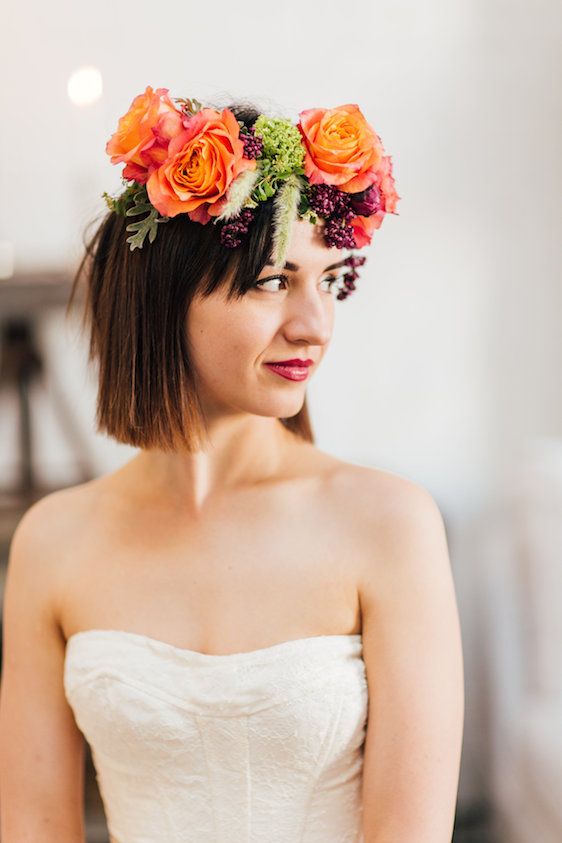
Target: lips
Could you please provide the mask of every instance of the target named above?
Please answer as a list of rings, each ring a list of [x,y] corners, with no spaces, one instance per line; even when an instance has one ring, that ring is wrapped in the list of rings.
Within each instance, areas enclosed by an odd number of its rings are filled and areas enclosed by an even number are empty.
[[[266,362],[265,365],[272,371],[284,378],[293,381],[301,381],[306,379],[309,374],[309,365],[314,361],[297,360],[298,365],[294,365],[294,361],[270,362]]]

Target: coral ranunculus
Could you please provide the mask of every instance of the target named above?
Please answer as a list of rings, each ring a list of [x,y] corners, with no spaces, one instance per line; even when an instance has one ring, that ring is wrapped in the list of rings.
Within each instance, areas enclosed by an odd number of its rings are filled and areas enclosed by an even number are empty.
[[[388,213],[396,213],[397,200],[401,198],[396,191],[394,178],[392,172],[392,165],[391,156],[384,155],[377,173],[376,182],[382,197],[383,203],[381,209]]]
[[[124,178],[133,179],[141,184],[145,184],[151,172],[167,158],[169,141],[175,135],[181,131],[183,114],[176,108],[168,95],[168,89],[147,87],[145,92],[135,97],[127,113],[119,119],[117,130],[106,144],[106,151],[111,157],[111,163],[126,163],[123,173]]]
[[[173,217],[186,211],[192,220],[205,224],[214,216],[218,216],[227,200],[226,193],[233,180],[244,170],[254,170],[257,164],[255,159],[244,158],[244,144],[240,137],[240,127],[234,113],[226,107],[221,111],[205,107],[198,111],[185,122],[185,128],[170,141],[167,159],[159,168],[153,171],[147,183],[147,190],[150,201],[163,216]]]
[[[391,157],[384,155],[376,175],[376,184],[380,197],[380,206],[372,213],[368,215],[357,215],[350,220],[358,249],[371,243],[373,232],[380,227],[386,213],[396,213],[397,200],[401,198],[396,192],[394,179],[392,173],[392,164]]]
[[[364,117],[357,104],[347,104],[331,109],[308,109],[299,113],[300,121],[297,125],[301,133],[306,150],[304,166],[306,176],[311,184],[331,184],[346,192],[360,192],[370,186],[375,180],[375,173],[380,165],[384,150],[379,137]]]
[[[368,216],[355,215],[350,221],[355,239],[357,248],[360,248],[371,243],[373,232],[380,227],[385,213],[379,210]]]

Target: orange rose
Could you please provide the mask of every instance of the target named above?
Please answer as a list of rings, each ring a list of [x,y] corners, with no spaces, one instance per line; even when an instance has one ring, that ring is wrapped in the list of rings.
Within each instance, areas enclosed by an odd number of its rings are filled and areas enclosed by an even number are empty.
[[[140,183],[145,183],[151,172],[167,158],[170,139],[182,129],[182,113],[176,109],[173,103],[167,95],[169,89],[161,88],[154,90],[148,85],[145,92],[135,97],[127,113],[119,119],[117,130],[106,144],[106,151],[111,157],[111,163],[127,162],[122,175],[128,179],[133,179]]]
[[[231,183],[243,170],[257,168],[256,159],[243,158],[244,144],[239,135],[240,127],[233,112],[226,108],[220,112],[210,108],[202,108],[186,121],[186,128],[170,141],[167,160],[160,167],[152,172],[147,183],[147,190],[150,201],[163,216],[173,217],[182,212],[187,212],[192,220],[205,224],[214,216],[219,214],[227,200],[225,195]]]
[[[300,121],[297,125],[302,136],[306,150],[304,166],[305,173],[311,184],[331,184],[346,192],[359,192],[365,189],[375,181],[375,173],[380,164],[384,151],[381,142],[374,129],[367,123],[357,104],[348,104],[332,109],[309,109],[299,113]]]

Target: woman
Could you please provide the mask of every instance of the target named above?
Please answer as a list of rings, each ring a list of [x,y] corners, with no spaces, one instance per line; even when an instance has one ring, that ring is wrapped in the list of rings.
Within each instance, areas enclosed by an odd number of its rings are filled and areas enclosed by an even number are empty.
[[[46,496],[27,511],[12,537],[4,603],[4,671],[0,704],[2,842],[76,843],[83,839],[83,735],[90,742],[112,843],[245,843],[352,843],[445,843],[451,839],[461,753],[463,702],[461,638],[444,526],[438,507],[424,487],[391,472],[347,463],[316,448],[306,405],[306,386],[328,349],[337,301],[353,290],[358,262],[341,257],[344,244],[365,243],[391,205],[391,180],[376,136],[354,106],[301,112],[302,161],[291,127],[238,104],[219,113],[188,99],[171,102],[165,89],[146,88],[121,121],[107,148],[130,182],[96,231],[76,277],[86,279],[91,359],[98,363],[98,430],[139,449],[119,470]]]

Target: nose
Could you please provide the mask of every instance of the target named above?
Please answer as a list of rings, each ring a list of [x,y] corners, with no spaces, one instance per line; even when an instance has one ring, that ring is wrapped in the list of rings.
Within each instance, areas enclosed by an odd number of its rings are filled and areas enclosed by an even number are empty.
[[[318,290],[306,288],[285,299],[286,311],[284,326],[285,337],[290,341],[322,346],[328,343],[331,336],[333,324],[333,297],[328,293]]]

